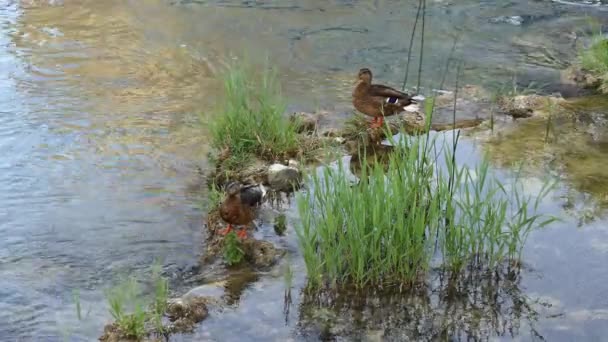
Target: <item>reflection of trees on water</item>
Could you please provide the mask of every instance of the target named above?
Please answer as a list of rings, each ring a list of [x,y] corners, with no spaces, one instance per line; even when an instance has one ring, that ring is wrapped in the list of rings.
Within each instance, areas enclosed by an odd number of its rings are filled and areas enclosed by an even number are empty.
[[[515,337],[520,334],[523,325],[529,329],[528,333],[539,339],[543,339],[534,328],[538,315],[534,308],[538,302],[525,296],[520,289],[519,270],[506,267],[496,270],[490,270],[470,267],[460,275],[453,276],[446,272],[435,272],[426,284],[400,293],[396,291],[369,292],[345,291],[335,292],[325,291],[319,294],[303,294],[298,327],[301,334],[326,340],[332,340],[339,336],[351,339],[369,338],[370,334],[380,336],[385,340],[411,340],[418,341],[441,340],[487,340],[493,336]]]

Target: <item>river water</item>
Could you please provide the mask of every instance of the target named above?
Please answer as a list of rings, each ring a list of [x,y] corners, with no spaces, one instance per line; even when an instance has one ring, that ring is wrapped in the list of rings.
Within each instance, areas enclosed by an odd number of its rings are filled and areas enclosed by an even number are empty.
[[[222,91],[218,76],[245,51],[254,62],[269,58],[278,69],[290,106],[312,110],[319,108],[348,113],[354,72],[364,65],[372,68],[377,78],[399,85],[402,80],[409,32],[415,17],[417,1],[326,1],[170,1],[0,0],[0,243],[0,340],[9,341],[95,340],[109,318],[103,292],[122,274],[146,275],[155,258],[162,260],[166,274],[177,275],[196,264],[202,249],[205,188],[201,172],[207,165],[208,140],[205,125]],[[578,37],[590,32],[589,17],[606,22],[608,11],[597,2],[509,1],[429,1],[422,87],[436,87],[455,36],[459,37],[455,56],[466,60],[464,79],[488,85],[510,82],[515,74],[523,84],[532,79],[541,84],[555,85],[564,62],[575,58]],[[542,317],[538,332],[549,340],[601,340],[608,332],[608,270],[608,232],[601,218],[576,227],[576,219],[569,219],[533,236],[525,258],[532,266],[521,290],[531,297],[549,298],[554,310]],[[280,278],[268,276],[243,291],[240,304],[219,317],[214,315],[196,332],[194,339],[237,340],[245,335],[257,340],[318,339],[297,322],[299,314],[294,308],[290,323],[284,324]],[[73,294],[77,289],[88,317],[80,322],[76,317]],[[546,205],[556,213],[563,209],[559,196]],[[286,243],[297,259],[293,238]],[[418,72],[412,71],[408,85],[414,85]],[[418,60],[418,43],[411,57]],[[174,339],[192,340],[189,334]],[[251,315],[259,319],[246,322]],[[586,196],[576,193],[575,200]]]

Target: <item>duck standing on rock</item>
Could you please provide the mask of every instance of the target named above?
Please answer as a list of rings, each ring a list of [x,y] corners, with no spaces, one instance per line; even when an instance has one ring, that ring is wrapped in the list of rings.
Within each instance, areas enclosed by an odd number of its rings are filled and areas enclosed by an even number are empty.
[[[262,185],[258,184],[244,185],[239,182],[231,182],[226,187],[227,196],[221,204],[219,209],[221,218],[228,224],[226,228],[218,233],[225,235],[232,231],[232,225],[237,225],[246,226],[237,232],[238,238],[247,238],[247,233],[246,229],[248,225],[252,223],[256,216],[256,209],[262,202],[265,196],[266,192]]]
[[[393,115],[405,111],[409,111],[414,112],[418,111],[418,106],[415,105],[416,101],[424,97],[412,97],[408,94],[387,86],[378,84],[372,84],[372,73],[370,69],[366,68],[361,68],[358,74],[358,80],[352,94],[353,98],[352,101],[355,108],[362,113],[374,118],[370,126],[372,128],[377,128],[383,126],[383,117]]]

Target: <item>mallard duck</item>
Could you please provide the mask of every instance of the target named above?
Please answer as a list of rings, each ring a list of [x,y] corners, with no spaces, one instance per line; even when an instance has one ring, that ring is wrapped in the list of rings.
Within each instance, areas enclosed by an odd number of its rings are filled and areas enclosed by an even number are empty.
[[[352,101],[355,108],[363,114],[374,117],[370,127],[377,128],[383,126],[383,117],[390,116],[405,111],[417,111],[417,106],[407,107],[417,102],[416,99],[405,93],[384,85],[376,84],[372,84],[372,72],[367,68],[361,68],[358,74],[358,80],[352,94]]]
[[[262,185],[256,184],[244,185],[239,182],[231,182],[226,187],[226,197],[220,206],[220,216],[228,225],[224,230],[220,231],[220,235],[225,235],[232,231],[232,225],[240,225],[245,227],[237,232],[238,238],[247,238],[246,226],[252,223],[256,216],[256,208],[260,205],[264,198],[266,192]]]

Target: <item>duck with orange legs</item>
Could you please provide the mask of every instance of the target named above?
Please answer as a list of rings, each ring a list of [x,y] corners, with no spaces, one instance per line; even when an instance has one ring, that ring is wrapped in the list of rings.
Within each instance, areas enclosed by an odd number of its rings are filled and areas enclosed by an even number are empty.
[[[239,182],[231,182],[226,187],[226,196],[220,206],[220,216],[227,224],[226,228],[219,232],[222,236],[229,233],[233,230],[233,226],[244,226],[237,232],[237,236],[242,239],[247,238],[247,226],[253,223],[257,213],[257,209],[264,199],[266,192],[262,185],[256,184],[248,185],[244,185]]]
[[[395,115],[404,111],[417,112],[419,109],[416,104],[418,100],[425,99],[420,96],[413,97],[408,94],[387,86],[379,84],[372,84],[372,80],[373,76],[371,70],[367,68],[363,68],[359,70],[357,82],[352,94],[352,102],[355,108],[360,112],[373,118],[370,128],[376,128],[381,127],[384,122],[384,117]]]

